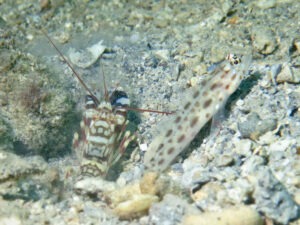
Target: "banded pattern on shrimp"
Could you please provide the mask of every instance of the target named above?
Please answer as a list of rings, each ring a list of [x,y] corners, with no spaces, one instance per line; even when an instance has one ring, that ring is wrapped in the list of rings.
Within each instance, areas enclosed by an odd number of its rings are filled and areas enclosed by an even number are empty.
[[[81,128],[80,134],[75,133],[73,141],[73,148],[77,154],[78,158],[81,159],[81,176],[98,176],[105,177],[110,167],[116,163],[124,152],[130,141],[132,141],[134,137],[129,131],[125,131],[128,121],[126,118],[127,113],[125,107],[129,106],[130,102],[125,92],[121,91],[114,91],[109,100],[105,99],[98,106],[88,94],[86,97],[86,103],[85,110],[83,114],[83,119],[80,124]]]

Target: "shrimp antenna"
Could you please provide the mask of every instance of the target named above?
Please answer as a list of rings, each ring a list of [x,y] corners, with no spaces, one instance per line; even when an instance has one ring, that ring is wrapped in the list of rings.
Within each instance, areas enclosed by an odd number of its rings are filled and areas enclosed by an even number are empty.
[[[103,64],[101,62],[101,57],[99,60],[99,63],[103,79],[104,91],[105,100],[108,101],[109,99],[109,95],[107,89],[105,77],[103,68]]]
[[[46,37],[50,43],[55,49],[62,58],[65,63],[66,63],[73,73],[78,80],[91,97],[96,104],[99,105],[100,103],[100,102],[97,98],[91,91],[84,82],[79,75],[75,70],[71,64],[62,53],[54,43],[50,37],[49,37],[45,31],[41,30],[42,32]],[[151,112],[169,115],[169,114],[173,114],[175,112],[167,112],[156,110],[147,109],[143,109],[127,107],[121,107],[127,110],[137,111],[142,112]],[[108,99],[108,93],[106,85],[104,73],[101,61],[99,61],[103,78],[104,87],[105,91],[105,97],[107,101]]]
[[[45,31],[41,30],[42,32],[46,37],[51,44],[56,50],[62,58],[63,60],[68,66],[72,71],[73,73],[84,88],[92,98],[94,102],[95,102],[98,106],[100,102],[99,101],[97,98],[91,91],[80,77],[78,73],[75,70],[71,64],[62,53],[58,48],[47,34]]]

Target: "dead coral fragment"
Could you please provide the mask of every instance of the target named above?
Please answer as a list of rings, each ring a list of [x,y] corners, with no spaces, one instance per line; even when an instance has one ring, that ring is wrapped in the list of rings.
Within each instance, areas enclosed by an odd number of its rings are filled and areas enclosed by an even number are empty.
[[[152,203],[159,201],[159,197],[151,194],[142,194],[141,192],[139,183],[135,183],[121,188],[119,188],[113,191],[104,193],[105,197],[110,203],[112,207],[115,214],[122,219],[131,219],[146,215]]]
[[[114,212],[122,219],[130,219],[138,217],[147,214],[148,211],[153,202],[158,202],[159,198],[157,196],[146,194],[141,194],[139,195],[134,195],[132,199],[128,200],[129,201],[121,202],[114,210]]]

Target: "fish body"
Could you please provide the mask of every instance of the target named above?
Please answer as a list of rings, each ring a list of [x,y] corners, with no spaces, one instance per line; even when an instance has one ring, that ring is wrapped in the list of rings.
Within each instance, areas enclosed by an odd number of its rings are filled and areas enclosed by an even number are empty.
[[[182,104],[183,108],[177,112],[160,125],[160,134],[154,138],[147,151],[144,159],[145,169],[150,171],[161,172],[167,169],[172,162],[190,143],[195,137],[200,130],[218,111],[226,102],[229,96],[238,88],[248,69],[251,59],[250,57],[245,57],[242,61],[233,54],[229,54],[225,60],[217,66],[212,72],[210,80],[204,81],[200,84],[200,87],[194,87],[188,95],[183,99]]]

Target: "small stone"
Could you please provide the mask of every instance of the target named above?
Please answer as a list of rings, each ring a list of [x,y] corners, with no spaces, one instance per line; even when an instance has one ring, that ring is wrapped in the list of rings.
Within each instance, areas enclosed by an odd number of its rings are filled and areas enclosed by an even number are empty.
[[[247,139],[239,139],[237,140],[233,140],[234,146],[235,144],[234,152],[235,152],[240,155],[250,156],[252,153],[251,151],[253,143],[251,140]]]
[[[291,139],[285,139],[283,140],[278,140],[272,143],[271,143],[270,147],[269,147],[272,152],[274,152],[278,151],[283,152],[287,150],[288,148],[288,147],[292,146],[296,144],[296,141]]]
[[[67,32],[62,32],[58,37],[58,41],[62,44],[63,44],[67,43],[70,39],[70,34]]]
[[[294,197],[295,195],[294,199],[297,204],[300,205],[300,190],[299,190],[295,193]]]
[[[289,63],[284,63],[281,70],[277,76],[276,78],[276,82],[281,83],[285,82],[294,83],[298,83],[300,82],[300,78],[295,76],[294,75],[293,71],[289,65],[287,64]]]
[[[273,53],[277,47],[277,43],[274,32],[271,30],[265,27],[255,27],[252,31],[251,37],[252,39],[252,44],[255,49],[260,53],[263,54],[268,54],[266,55]]]
[[[234,162],[234,158],[230,155],[223,155],[219,157],[218,157],[216,161],[216,166],[221,167],[232,165]]]
[[[134,184],[130,184],[121,188],[116,188],[116,189],[112,191],[107,191],[109,192],[105,193],[108,199],[110,199],[111,204],[116,206],[117,205],[120,203],[133,198],[134,195],[138,195],[142,194],[140,188],[139,183],[132,183]]]
[[[255,173],[255,171],[257,171],[263,166],[261,165],[265,165],[266,161],[264,158],[257,155],[253,155],[249,157],[241,167],[241,173],[243,177],[248,177],[249,174]]]
[[[141,37],[139,33],[137,32],[138,33],[134,33],[130,36],[129,40],[133,43],[138,43],[141,39]]]
[[[298,67],[294,66],[296,67],[291,67],[293,75],[293,81],[290,83],[299,83],[300,81],[300,71],[299,67]]]
[[[300,52],[300,38],[296,38],[295,40],[294,38],[293,45],[296,49],[299,54]]]
[[[161,196],[164,196],[166,193],[181,194],[182,190],[178,182],[177,182],[170,177],[162,174],[163,175],[158,176],[158,174],[154,172],[147,172],[141,180],[140,183],[140,187],[141,193],[145,194],[149,194]]]
[[[115,207],[113,211],[122,219],[131,219],[145,215],[150,207],[154,202],[158,202],[159,198],[157,196],[146,194],[138,194],[140,195],[135,195],[130,199],[126,201],[120,203]]]
[[[238,99],[240,100],[237,100],[236,104],[239,108],[240,107],[244,105],[244,101],[242,99]]]
[[[206,73],[207,71],[207,67],[204,63],[200,63],[202,64],[196,66],[193,68],[193,72],[197,74],[198,75],[202,75]]]
[[[51,3],[50,0],[40,0],[40,6],[41,10],[49,9],[51,7]]]
[[[67,30],[71,30],[73,28],[73,24],[70,22],[66,22],[64,26]]]
[[[148,148],[148,147],[147,143],[143,143],[139,145],[140,149],[142,152],[146,152]]]
[[[282,69],[282,64],[275,64],[271,65],[270,69],[266,71],[267,76],[262,80],[266,80],[269,81],[270,85],[264,88],[269,88],[271,85],[272,83],[275,87],[277,85],[276,80],[276,78]]]
[[[170,194],[166,194],[168,195],[165,195],[162,201],[158,203],[153,204],[151,207],[149,211],[149,220],[147,224],[158,225],[164,225],[181,224],[180,222],[185,213],[197,213],[198,211],[197,209],[192,206],[186,201],[182,199],[175,195]]]
[[[161,28],[166,28],[170,23],[169,17],[168,19],[167,16],[160,16],[158,17],[154,20],[154,22],[156,27]]]
[[[276,0],[258,0],[257,2],[256,0],[254,4],[259,8],[262,9],[267,9],[272,8],[276,6]]]
[[[253,195],[255,202],[257,210],[272,219],[276,222],[280,224],[287,224],[291,221],[299,217],[300,208],[296,203],[283,185],[275,177],[269,168],[265,166],[262,166],[255,171],[248,177],[254,182],[255,188]]]
[[[97,60],[103,53],[105,51],[106,47],[102,44],[103,42],[101,39],[99,42],[85,49],[87,50],[83,51],[77,51],[74,49],[72,47],[69,51],[69,57],[71,62],[77,66],[83,68],[87,68],[94,64]]]
[[[245,138],[249,138],[253,140],[257,140],[259,137],[267,132],[275,129],[277,125],[277,121],[274,119],[268,119],[262,120],[257,113],[251,113],[251,114],[247,116],[246,121],[238,123],[238,129],[243,137]]]
[[[268,80],[266,79],[264,79],[260,81],[259,84],[261,87],[266,88],[270,88],[272,83]]]
[[[230,51],[227,48],[227,46],[219,46],[222,44],[216,44],[218,45],[213,45],[211,49],[211,56],[210,58],[211,62],[216,63],[221,61],[224,60],[225,56],[225,53]]]
[[[263,225],[264,221],[262,217],[252,208],[248,206],[244,206],[243,205],[234,207],[226,209],[225,209],[219,212],[210,212],[200,213],[197,215],[188,215],[184,217],[183,222],[184,225],[209,225],[207,224],[216,225],[228,225],[226,224],[235,225]]]
[[[30,157],[26,159],[22,158],[17,155],[8,152],[0,151],[1,156],[0,161],[0,182],[5,181],[9,179],[16,179],[27,174],[33,174],[42,173],[46,170],[47,166],[47,164],[43,159],[42,157],[38,156],[36,156]]]
[[[158,177],[158,174],[154,172],[149,172],[145,174],[140,182],[140,189],[142,193],[145,193],[154,195],[158,193],[157,186],[156,188],[155,183]]]
[[[213,11],[215,12],[211,14],[205,21],[207,23],[207,27],[212,27],[219,23],[220,23],[225,16],[223,11],[221,9],[217,9]]]
[[[96,194],[105,192],[109,192],[115,190],[116,186],[117,185],[113,182],[106,181],[100,178],[92,177],[88,177],[81,180],[79,180],[76,184],[75,182],[74,188],[76,191],[82,194]]]
[[[156,50],[155,52],[154,50],[154,55],[159,59],[165,62],[169,62],[168,61],[170,57],[170,53],[169,50]]]
[[[3,225],[25,225],[24,220],[26,217],[27,219],[29,214],[28,207],[24,207],[24,204],[21,203],[21,201],[15,200],[6,201],[4,200],[0,197],[0,224]]]
[[[0,218],[0,224],[3,225],[22,225],[22,223],[20,219],[16,217],[12,216],[8,217],[4,217]]]
[[[259,144],[262,145],[270,145],[278,140],[277,134],[276,136],[273,132],[266,132],[266,133],[260,136],[259,139]]]
[[[27,40],[32,41],[34,38],[35,37],[31,34],[27,34],[26,37]]]
[[[196,191],[191,190],[191,198],[198,204],[196,205],[202,204],[199,202],[205,202],[209,200],[209,199],[213,199],[213,195],[214,197],[216,193],[218,193],[224,189],[219,183],[215,182],[210,182],[206,184],[204,184],[199,190],[199,188],[197,185]]]
[[[195,87],[197,85],[197,81],[198,81],[197,77],[192,77],[187,83],[188,86],[191,87]]]

